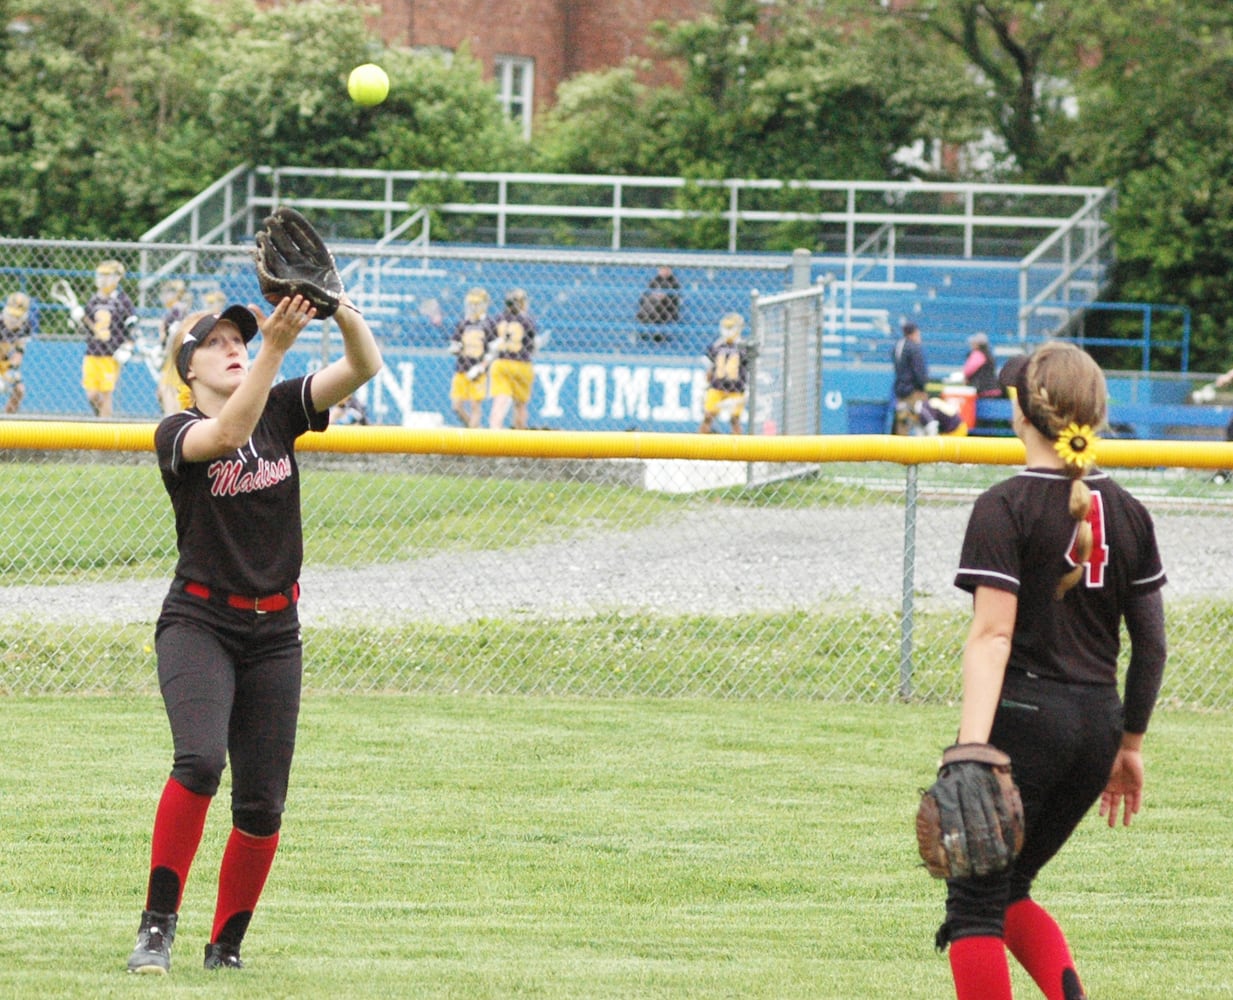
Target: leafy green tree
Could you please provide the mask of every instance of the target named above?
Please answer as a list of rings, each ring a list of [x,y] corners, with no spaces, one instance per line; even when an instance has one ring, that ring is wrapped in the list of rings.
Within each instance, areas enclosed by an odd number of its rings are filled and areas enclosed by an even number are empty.
[[[657,47],[681,68],[682,85],[650,88],[637,82],[637,65],[575,77],[561,88],[561,101],[548,117],[540,145],[545,169],[666,175],[777,178],[883,178],[903,173],[893,154],[920,134],[925,111],[922,102],[895,99],[900,81],[885,71],[878,40],[822,18],[823,4],[804,3],[769,6],[753,0],[715,0],[712,13],[694,21],[653,26]]]
[[[529,153],[519,134],[505,119],[477,63],[462,52],[452,63],[383,48],[367,29],[363,8],[343,0],[315,0],[261,9],[251,0],[24,0],[0,0],[0,129],[0,217],[6,235],[134,238],[230,168],[242,163],[443,170],[527,168]],[[345,81],[350,68],[365,61],[379,61],[391,76],[391,97],[377,108],[361,109],[346,97]]]
[[[887,10],[886,16],[904,26],[901,42],[920,66],[939,58],[947,66],[960,67],[972,101],[980,107],[979,117],[998,141],[990,150],[997,158],[996,172],[1039,183],[1064,183],[1071,165],[1062,138],[1069,129],[1074,108],[1071,78],[1084,54],[1082,43],[1086,31],[1098,20],[1106,4],[1029,0],[919,0]]]
[[[1233,366],[1233,121],[1228,114],[1228,95],[1233,92],[1233,9],[1221,2],[1135,0],[1108,14],[1097,40],[1099,57],[1079,79],[1081,111],[1072,145],[1073,179],[1078,183],[1113,184],[1118,187],[1118,209],[1114,218],[1118,262],[1112,296],[1119,300],[1187,305],[1193,313],[1191,366],[1206,371]]]
[[[27,0],[20,5],[6,4],[0,14],[7,29],[0,47],[0,210],[8,232],[25,235],[104,237],[140,233],[168,202],[176,200],[188,189],[175,183],[184,173],[179,164],[217,149],[208,135],[195,134],[197,149],[177,145],[179,123],[195,121],[203,112],[201,64],[193,41],[212,23],[198,0],[138,0],[130,5],[94,0]]]

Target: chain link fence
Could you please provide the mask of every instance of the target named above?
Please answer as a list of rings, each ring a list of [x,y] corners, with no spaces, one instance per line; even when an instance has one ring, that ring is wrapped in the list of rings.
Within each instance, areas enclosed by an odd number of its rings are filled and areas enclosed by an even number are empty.
[[[1009,442],[852,438],[818,445],[823,460],[804,462],[792,445],[806,439],[334,428],[301,443],[306,535],[301,614],[306,642],[306,687],[323,691],[893,701],[948,701],[959,696],[959,660],[970,602],[952,583],[967,515],[977,493],[1008,473]],[[153,425],[46,424],[39,427],[0,421],[0,694],[156,691],[153,630],[175,563],[174,520],[149,445]],[[1233,708],[1233,679],[1211,651],[1233,618],[1233,538],[1227,530],[1233,495],[1202,469],[1145,467],[1114,470],[1152,510],[1169,577],[1166,595],[1171,653],[1161,704],[1190,709]],[[747,486],[748,450],[759,446],[758,463],[789,462],[799,474]],[[952,448],[947,461],[888,462],[886,448]]]
[[[447,351],[451,334],[465,313],[464,298],[473,287],[488,292],[493,318],[503,309],[508,290],[525,290],[538,334],[537,385],[531,416],[537,426],[561,429],[624,429],[693,430],[701,420],[705,348],[717,337],[720,317],[734,310],[750,321],[753,294],[783,292],[793,280],[811,282],[809,262],[794,271],[792,254],[735,257],[693,254],[603,253],[332,243],[348,292],[362,309],[384,350],[387,370],[361,394],[374,423],[424,427],[456,424],[448,396],[455,360]],[[30,295],[30,338],[22,368],[25,387],[21,415],[74,417],[92,414],[80,381],[86,334],[56,288],[66,283],[83,307],[95,291],[95,268],[103,259],[118,259],[125,271],[120,287],[136,307],[135,351],[123,370],[113,399],[116,418],[149,420],[160,415],[156,389],[164,351],[162,329],[167,310],[160,295],[170,282],[184,283],[188,311],[221,302],[262,302],[248,246],[0,240],[0,298],[16,290]],[[342,349],[338,331],[327,321],[310,324],[286,362],[288,374],[310,370]],[[669,289],[673,308],[648,309],[644,297],[661,267],[670,267],[678,287]],[[786,372],[766,370],[768,385],[789,382]]]

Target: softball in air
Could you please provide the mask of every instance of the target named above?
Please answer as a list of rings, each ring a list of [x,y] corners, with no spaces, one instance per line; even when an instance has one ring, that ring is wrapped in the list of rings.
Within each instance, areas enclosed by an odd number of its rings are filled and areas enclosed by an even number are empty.
[[[376,64],[368,63],[355,67],[350,73],[347,84],[348,92],[354,102],[362,106],[375,106],[385,100],[389,91],[389,79],[384,70]]]

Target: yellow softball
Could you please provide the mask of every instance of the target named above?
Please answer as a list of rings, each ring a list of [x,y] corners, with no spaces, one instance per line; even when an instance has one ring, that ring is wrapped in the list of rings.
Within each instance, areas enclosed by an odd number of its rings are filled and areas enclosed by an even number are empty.
[[[375,106],[384,101],[389,93],[389,78],[381,67],[370,62],[355,67],[350,73],[347,84],[348,92],[354,102],[362,106]]]

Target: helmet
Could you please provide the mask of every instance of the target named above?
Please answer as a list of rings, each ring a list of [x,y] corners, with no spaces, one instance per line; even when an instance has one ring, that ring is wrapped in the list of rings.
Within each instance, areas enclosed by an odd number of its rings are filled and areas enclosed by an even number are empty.
[[[7,298],[4,307],[4,313],[19,320],[24,319],[30,311],[30,298],[26,293],[18,291],[10,294]]]
[[[485,289],[477,287],[467,292],[465,299],[466,314],[470,318],[480,318],[487,312],[491,298]]]
[[[104,294],[108,294],[119,285],[120,279],[124,276],[125,270],[122,264],[116,260],[107,260],[102,262],[96,267],[95,276],[96,288]]]
[[[160,287],[160,296],[163,301],[177,301],[185,297],[187,290],[187,285],[183,280],[177,279],[171,279],[162,283]]]
[[[739,313],[731,312],[724,315],[720,322],[720,330],[722,338],[727,342],[734,342],[739,338],[744,328],[744,319]]]
[[[505,296],[505,304],[508,309],[518,313],[522,313],[526,311],[529,299],[526,291],[520,288],[515,288],[508,291]]]

